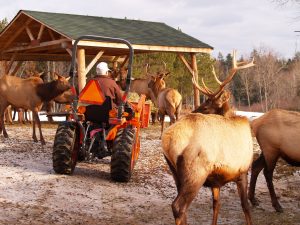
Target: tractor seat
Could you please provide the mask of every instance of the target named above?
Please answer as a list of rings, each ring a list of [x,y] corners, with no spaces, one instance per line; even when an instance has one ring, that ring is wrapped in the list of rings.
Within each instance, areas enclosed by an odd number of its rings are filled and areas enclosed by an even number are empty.
[[[88,105],[84,114],[85,116],[86,121],[90,121],[94,123],[101,124],[105,123],[107,127],[109,124],[109,112],[112,108],[112,105],[111,98],[108,96],[107,95],[102,105]]]

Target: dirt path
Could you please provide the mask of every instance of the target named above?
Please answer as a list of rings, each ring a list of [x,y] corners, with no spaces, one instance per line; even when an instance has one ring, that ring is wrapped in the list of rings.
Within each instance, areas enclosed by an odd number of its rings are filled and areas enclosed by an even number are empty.
[[[55,175],[52,166],[52,147],[53,139],[56,129],[56,125],[48,125],[43,131],[47,144],[43,147],[38,143],[33,143],[31,139],[31,128],[27,126],[8,126],[9,139],[0,138],[0,224],[115,224],[134,224],[138,225],[153,224],[174,224],[170,205],[176,195],[175,185],[172,177],[168,172],[167,167],[162,155],[159,138],[159,127],[152,127],[142,131],[141,154],[131,181],[127,184],[111,182],[110,177],[110,157],[95,163],[78,163],[73,176]],[[252,212],[254,224],[263,225],[300,224],[300,195],[299,191],[300,181],[299,169],[292,169],[284,164],[277,168],[274,184],[285,212],[280,214],[274,212],[263,176],[259,175],[256,193],[261,203],[260,207],[252,208]],[[236,224],[244,224],[244,219],[235,185],[233,183],[225,186],[221,193],[221,208],[218,223],[227,225]],[[212,207],[210,190],[203,187],[189,209],[188,219],[189,225],[200,224],[210,224],[212,216]]]

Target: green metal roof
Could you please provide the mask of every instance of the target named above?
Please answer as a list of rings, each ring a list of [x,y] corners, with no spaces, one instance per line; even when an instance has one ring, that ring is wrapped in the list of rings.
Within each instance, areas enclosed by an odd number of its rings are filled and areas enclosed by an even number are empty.
[[[74,40],[80,36],[85,35],[93,35],[106,36],[126,39],[133,44],[179,47],[200,48],[206,48],[213,49],[213,47],[194,38],[163,23],[137,20],[111,18],[79,15],[55,13],[22,10],[22,12],[45,24],[58,32]]]

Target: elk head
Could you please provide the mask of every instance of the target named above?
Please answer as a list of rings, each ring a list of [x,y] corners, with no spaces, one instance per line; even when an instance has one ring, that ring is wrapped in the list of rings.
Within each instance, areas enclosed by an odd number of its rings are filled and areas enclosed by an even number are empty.
[[[207,100],[203,103],[196,109],[193,111],[194,113],[213,114],[217,114],[226,116],[230,116],[233,112],[232,113],[232,108],[229,103],[230,95],[231,95],[229,91],[225,90],[226,85],[230,83],[237,71],[238,70],[243,69],[254,66],[254,59],[250,62],[236,62],[236,51],[233,51],[232,64],[232,68],[229,72],[225,80],[222,83],[217,77],[214,68],[212,72],[216,81],[219,85],[218,90],[214,92],[207,87],[202,78],[203,87],[200,87],[196,81],[194,74],[192,80],[194,86],[202,93],[207,96]]]
[[[152,90],[155,96],[157,97],[159,92],[166,87],[166,85],[164,79],[166,76],[170,74],[170,72],[167,72],[166,69],[166,63],[164,62],[163,61],[164,65],[164,70],[160,71],[158,71],[156,75],[151,75],[151,78],[149,84],[148,82],[148,87]]]

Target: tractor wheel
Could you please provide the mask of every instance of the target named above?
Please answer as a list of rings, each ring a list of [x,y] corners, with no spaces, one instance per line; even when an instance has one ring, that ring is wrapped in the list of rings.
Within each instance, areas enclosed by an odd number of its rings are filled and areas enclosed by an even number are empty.
[[[74,170],[77,161],[79,146],[79,130],[75,122],[65,122],[58,125],[54,141],[53,152],[53,168],[56,173],[61,174],[72,174]]]
[[[111,178],[116,181],[123,182],[128,182],[130,179],[135,161],[135,147],[136,129],[135,129],[131,127],[125,127],[127,128],[122,128],[118,130],[116,137],[113,144],[111,162]]]

